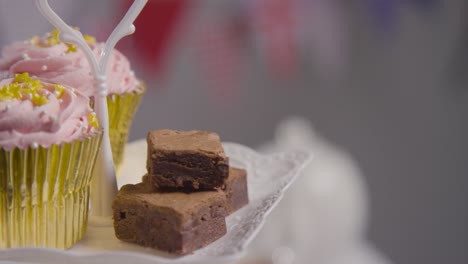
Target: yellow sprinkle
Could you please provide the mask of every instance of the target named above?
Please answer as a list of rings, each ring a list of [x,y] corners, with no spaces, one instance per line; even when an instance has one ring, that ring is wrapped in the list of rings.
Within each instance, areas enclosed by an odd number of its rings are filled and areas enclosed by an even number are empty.
[[[45,38],[31,37],[30,42],[34,45],[41,47],[51,47],[57,45],[61,43],[59,36],[60,32],[58,29],[55,29],[49,33]],[[89,44],[92,44],[96,42],[96,40],[93,36],[87,35],[83,35],[84,40]],[[76,52],[78,48],[74,45],[69,43],[64,43],[66,44],[68,48],[66,52],[67,53]],[[71,27],[74,29],[78,31],[79,31],[79,27]]]
[[[31,88],[32,89],[39,89],[43,87],[42,83],[38,80],[31,80],[28,84]]]
[[[89,44],[94,44],[96,42],[96,38],[92,36],[84,34],[86,35],[83,36],[85,41]]]
[[[7,85],[4,85],[0,90],[0,101],[5,101],[10,100],[10,96],[11,97],[9,94]]]
[[[3,86],[0,90],[0,101],[21,100],[31,100],[35,106],[39,106],[44,104],[48,102],[48,100],[44,94],[44,87],[40,81],[35,79],[31,78],[28,73],[15,74],[16,75],[12,83]],[[63,89],[60,91],[63,92]]]
[[[15,99],[21,99],[23,98],[23,94],[21,90],[22,86],[16,83],[10,83],[12,84],[4,85],[0,91],[0,95],[1,101],[7,101]]]
[[[66,52],[67,53],[75,52],[77,51],[77,47],[75,45],[71,44],[66,44],[68,48]]]
[[[27,87],[26,88],[26,84],[21,91],[23,95],[31,95],[35,93],[36,91],[37,90]]]
[[[48,101],[49,100],[45,97],[37,93],[33,93],[35,94],[32,94],[32,99],[31,99],[34,105],[38,106],[46,104]]]
[[[6,87],[10,88],[6,90],[8,90],[8,94],[11,98],[18,99],[22,98],[21,87],[22,89],[21,85],[17,84],[18,83],[14,83],[9,86]]]
[[[52,46],[56,45],[60,43],[59,35],[60,31],[58,29],[54,29],[51,33],[46,39],[47,43],[48,46]]]
[[[91,113],[88,115],[88,119],[90,123],[94,128],[98,128],[99,127],[99,123],[95,113]]]
[[[61,85],[57,84],[55,85],[55,89],[57,93],[57,98],[61,98],[63,94],[65,87]]]
[[[29,73],[25,72],[25,73],[16,74],[14,79],[13,82],[16,83],[22,83],[31,82],[32,80],[30,76],[29,77]]]

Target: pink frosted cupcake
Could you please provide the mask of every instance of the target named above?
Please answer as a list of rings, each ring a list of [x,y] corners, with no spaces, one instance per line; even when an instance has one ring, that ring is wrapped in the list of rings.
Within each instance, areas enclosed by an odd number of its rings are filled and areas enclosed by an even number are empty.
[[[53,84],[32,78],[25,73],[0,81],[0,231],[0,248],[19,247],[43,247],[68,248],[80,239],[85,232],[88,212],[89,189],[92,172],[100,144],[101,136],[95,115],[89,105],[89,98],[74,90],[58,84]]]
[[[58,37],[59,31],[55,30],[42,38],[34,37],[30,40],[23,42],[14,42],[3,49],[0,61],[0,72],[7,72],[10,77],[17,73],[27,72],[32,76],[36,76],[49,82],[62,84],[75,88],[90,98],[94,96],[94,81],[89,64],[83,52],[72,45],[61,42]],[[113,50],[111,55],[107,72],[107,78],[110,136],[114,160],[118,170],[123,160],[123,154],[132,120],[145,89],[143,84],[136,79],[134,72],[130,69],[130,64],[127,58],[117,50]],[[96,54],[101,54],[102,43],[96,43],[93,37],[85,35],[85,39]]]

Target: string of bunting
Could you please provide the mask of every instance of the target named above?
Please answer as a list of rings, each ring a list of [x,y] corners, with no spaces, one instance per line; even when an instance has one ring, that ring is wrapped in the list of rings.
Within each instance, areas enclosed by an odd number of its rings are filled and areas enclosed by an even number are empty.
[[[348,35],[349,29],[345,20],[346,5],[343,0],[240,0],[226,4],[218,4],[223,2],[170,0],[171,1],[150,1],[135,24],[139,29],[135,34],[135,42],[140,46],[134,47],[148,70],[160,77],[163,70],[164,55],[170,45],[175,30],[179,29],[189,36],[188,44],[194,53],[196,71],[200,74],[210,94],[229,100],[235,98],[244,77],[243,72],[249,51],[252,42],[256,54],[273,78],[291,78],[298,74],[304,62],[310,63],[320,70],[321,75],[335,76],[340,73],[347,60]],[[366,0],[359,2],[365,5],[372,19],[373,27],[383,34],[391,37],[398,21],[401,8],[411,7],[424,12],[435,10],[439,0]],[[125,10],[131,1],[123,0]],[[181,20],[185,21],[184,26],[176,27]],[[212,7],[212,12],[205,12],[208,6]]]

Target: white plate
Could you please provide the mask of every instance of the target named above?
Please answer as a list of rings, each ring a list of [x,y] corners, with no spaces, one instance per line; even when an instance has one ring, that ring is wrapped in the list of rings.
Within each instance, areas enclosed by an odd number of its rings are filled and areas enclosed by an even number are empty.
[[[295,179],[302,168],[310,161],[311,156],[308,152],[294,151],[269,155],[261,155],[247,147],[233,143],[223,143],[224,149],[230,160],[230,165],[237,167],[244,168],[248,171],[249,204],[245,207],[227,218],[228,233],[217,241],[187,256],[181,257],[174,257],[159,251],[120,241],[114,235],[111,219],[101,219],[91,218],[86,236],[76,245],[67,251],[37,248],[39,249],[25,248],[0,250],[0,263],[6,261],[20,263],[64,263],[68,264],[81,263],[101,263],[105,262],[114,264],[123,263],[169,263],[227,263],[234,262],[243,256],[244,250],[260,230],[264,222],[265,218],[280,200],[284,192]],[[119,186],[126,184],[139,182],[146,171],[146,143],[144,139],[128,144],[125,155],[125,163],[122,169],[122,177],[118,180]]]

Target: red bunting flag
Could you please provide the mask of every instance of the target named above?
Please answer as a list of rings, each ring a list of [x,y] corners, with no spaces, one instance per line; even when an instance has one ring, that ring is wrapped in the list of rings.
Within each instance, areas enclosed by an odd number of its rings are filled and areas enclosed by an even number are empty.
[[[197,19],[191,26],[191,41],[190,43],[196,63],[196,70],[201,76],[203,82],[210,91],[210,95],[217,97],[215,101],[225,103],[229,101],[234,101],[240,89],[242,77],[242,65],[245,61],[245,51],[241,45],[246,37],[246,31],[245,22],[233,12],[227,8],[211,13],[197,13]],[[200,9],[205,8],[201,5]]]
[[[167,0],[163,1],[149,1],[139,16],[134,23],[137,29],[132,37],[133,41],[127,39],[123,39],[122,49],[126,49],[130,52],[135,53],[144,66],[144,69],[148,70],[148,74],[154,75],[155,74],[160,76],[163,69],[164,56],[170,46],[172,38],[183,15],[190,1],[180,0]],[[123,0],[121,7],[123,15],[133,3],[133,0]]]
[[[294,7],[295,0],[253,0],[248,2],[250,9],[252,28],[255,34],[256,40],[268,64],[272,69],[275,74],[280,74],[283,76],[288,76],[295,72],[297,68],[297,48],[295,39],[297,24],[295,20]]]

